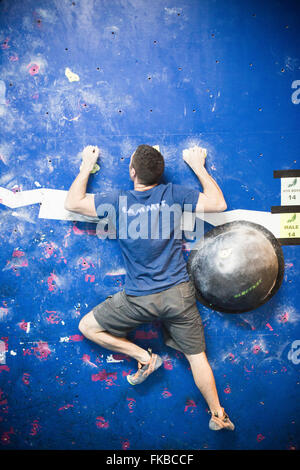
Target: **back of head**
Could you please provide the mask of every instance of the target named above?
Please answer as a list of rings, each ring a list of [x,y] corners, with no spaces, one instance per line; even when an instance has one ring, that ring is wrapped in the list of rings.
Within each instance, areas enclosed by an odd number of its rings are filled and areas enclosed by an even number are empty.
[[[164,159],[161,153],[157,150],[151,146],[147,145],[139,145],[134,154],[132,159],[131,166],[135,169],[138,180],[141,184],[150,185],[158,183],[164,171]]]

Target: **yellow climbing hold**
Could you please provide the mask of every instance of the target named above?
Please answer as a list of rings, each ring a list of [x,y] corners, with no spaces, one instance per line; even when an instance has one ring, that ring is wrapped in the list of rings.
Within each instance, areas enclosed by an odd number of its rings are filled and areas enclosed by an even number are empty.
[[[93,168],[91,172],[93,174],[100,170],[100,166],[96,163]]]
[[[78,81],[80,80],[80,78],[77,74],[72,72],[68,67],[66,67],[65,72],[66,77],[68,78],[69,82]]]
[[[100,170],[100,168],[99,164],[95,163],[93,168],[90,173],[93,174]],[[81,171],[82,165],[82,164],[81,162],[80,169]]]

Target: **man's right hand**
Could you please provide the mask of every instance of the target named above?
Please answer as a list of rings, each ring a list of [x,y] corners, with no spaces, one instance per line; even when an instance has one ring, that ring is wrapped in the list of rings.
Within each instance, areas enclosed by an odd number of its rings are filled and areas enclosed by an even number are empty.
[[[82,163],[80,169],[85,168],[83,169],[87,169],[90,172],[92,172],[95,166],[100,153],[100,149],[96,146],[88,145],[83,149],[82,154]]]
[[[205,161],[207,153],[206,149],[198,146],[195,146],[190,148],[183,151],[183,160],[192,168],[194,172],[196,172],[200,169],[205,166]]]
[[[205,168],[205,161],[207,152],[206,149],[198,146],[195,146],[183,151],[183,159],[193,170],[198,178],[203,188],[203,193],[199,192],[199,197],[196,208],[196,212],[220,212],[226,210],[227,205],[222,192],[216,181],[210,176]]]

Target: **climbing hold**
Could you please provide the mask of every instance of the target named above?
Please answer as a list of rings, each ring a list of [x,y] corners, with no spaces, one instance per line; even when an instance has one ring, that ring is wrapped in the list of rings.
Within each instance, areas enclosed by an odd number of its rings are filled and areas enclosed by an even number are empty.
[[[66,67],[65,72],[66,77],[68,78],[69,82],[78,81],[80,80],[80,78],[77,74],[72,72],[68,67]]]
[[[91,172],[93,174],[100,170],[100,166],[96,163],[93,168]]]
[[[187,265],[190,278],[195,286],[196,296],[200,303],[214,310],[227,313],[241,313],[254,310],[269,300],[278,290],[282,282],[284,270],[284,260],[281,247],[277,239],[263,226],[245,221],[234,221],[216,227],[205,233],[204,237],[197,242],[189,257]]]
[[[99,164],[96,163],[90,173],[93,174],[100,170],[100,168]],[[81,171],[82,165],[82,164],[81,162],[80,169]]]

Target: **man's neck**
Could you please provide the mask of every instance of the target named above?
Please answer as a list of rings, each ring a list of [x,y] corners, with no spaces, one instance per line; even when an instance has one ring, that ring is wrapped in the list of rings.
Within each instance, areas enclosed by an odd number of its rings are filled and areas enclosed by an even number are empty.
[[[144,185],[140,183],[136,182],[134,182],[134,190],[140,191],[144,191],[152,188],[157,185],[157,183],[152,185]]]

